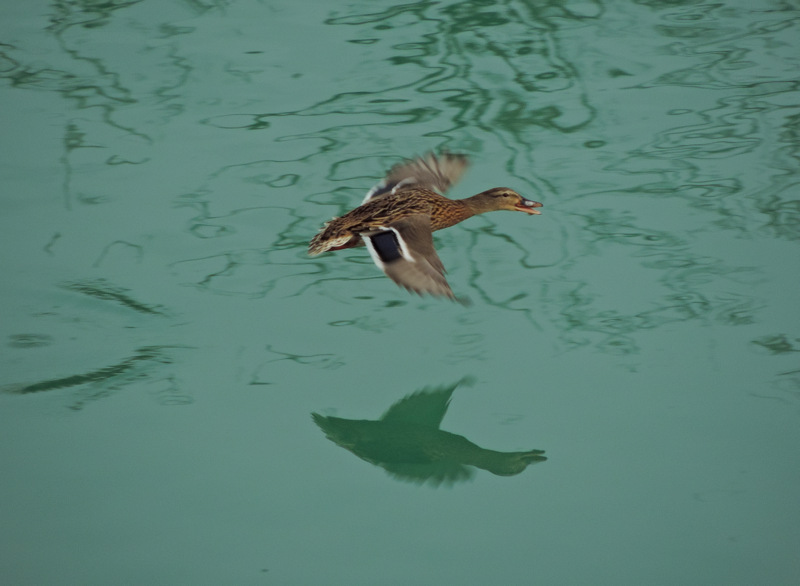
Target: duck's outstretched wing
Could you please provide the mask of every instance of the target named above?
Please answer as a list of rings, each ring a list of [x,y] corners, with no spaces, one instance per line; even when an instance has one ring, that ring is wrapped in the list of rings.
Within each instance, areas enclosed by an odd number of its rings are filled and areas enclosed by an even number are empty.
[[[429,215],[415,214],[369,232],[360,233],[375,264],[389,277],[400,286],[421,295],[426,294],[456,299],[444,276],[445,269],[434,247]]]
[[[391,193],[400,188],[413,185],[433,189],[443,194],[462,176],[468,165],[467,156],[445,153],[437,157],[434,153],[430,153],[425,156],[402,162],[392,167],[385,178],[368,192],[362,203],[374,198]]]

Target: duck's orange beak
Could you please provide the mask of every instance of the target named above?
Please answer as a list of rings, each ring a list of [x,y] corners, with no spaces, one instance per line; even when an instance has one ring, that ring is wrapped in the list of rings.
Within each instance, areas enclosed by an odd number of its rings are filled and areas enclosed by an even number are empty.
[[[542,203],[520,197],[520,202],[514,206],[515,210],[524,212],[530,215],[538,215],[542,213],[534,208],[542,207]]]

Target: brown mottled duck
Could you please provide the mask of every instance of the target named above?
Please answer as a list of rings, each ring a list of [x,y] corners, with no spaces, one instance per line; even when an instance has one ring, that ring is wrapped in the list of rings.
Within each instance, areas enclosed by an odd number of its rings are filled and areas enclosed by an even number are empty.
[[[397,284],[413,292],[456,299],[444,276],[445,269],[434,247],[432,232],[455,225],[472,216],[498,210],[520,211],[530,215],[541,214],[537,209],[543,204],[524,198],[514,190],[504,187],[496,187],[464,199],[452,200],[442,195],[464,172],[469,162],[465,156],[446,153],[438,157],[432,154],[397,164],[389,172],[384,180],[370,190],[361,205],[340,217],[331,219],[309,243],[309,252],[311,256],[326,252],[366,245],[375,264]]]

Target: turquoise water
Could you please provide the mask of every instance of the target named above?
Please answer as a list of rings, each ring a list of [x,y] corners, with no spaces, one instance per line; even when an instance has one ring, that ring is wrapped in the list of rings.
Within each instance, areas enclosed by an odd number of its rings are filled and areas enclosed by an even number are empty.
[[[0,578],[7,584],[441,584],[788,585],[800,582],[800,373],[798,127],[800,112],[800,9],[782,1],[499,2],[340,3],[216,1],[110,2],[33,0],[0,6],[1,185],[0,462]],[[436,242],[454,292],[473,301],[469,306],[406,294],[377,270],[363,248],[308,258],[306,244],[324,221],[355,206],[386,169],[403,157],[444,149],[469,154],[474,164],[451,194],[460,198],[500,185],[544,203],[541,216],[494,212],[437,233]],[[521,466],[507,468],[508,453],[530,453]]]

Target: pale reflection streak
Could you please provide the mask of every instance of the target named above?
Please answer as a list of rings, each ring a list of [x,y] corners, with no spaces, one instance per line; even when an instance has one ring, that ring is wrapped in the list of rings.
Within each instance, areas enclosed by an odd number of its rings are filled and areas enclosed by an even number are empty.
[[[180,112],[177,89],[184,84],[190,69],[167,42],[149,51],[102,52],[102,44],[118,32],[122,37],[128,23],[118,17],[141,0],[99,3],[86,0],[71,2],[57,0],[51,3],[52,10],[45,36],[37,36],[30,41],[36,48],[0,45],[0,77],[8,79],[12,87],[27,91],[57,92],[78,111],[64,121],[62,165],[63,169],[62,198],[66,209],[71,210],[77,205],[93,205],[105,203],[111,196],[97,186],[112,182],[118,165],[140,165],[149,162],[154,138],[131,120],[139,116],[130,114],[145,105],[154,108],[165,121]],[[162,38],[187,32],[164,24],[160,30]],[[193,10],[203,12],[218,3],[189,2]],[[40,44],[54,42],[59,49],[49,51],[45,59]],[[75,169],[94,168],[91,178]]]
[[[671,40],[668,46],[671,53],[691,62],[691,66],[662,74],[641,88],[684,87],[708,91],[717,96],[715,106],[696,112],[703,122],[684,126],[665,133],[633,156],[683,162],[672,185],[694,206],[719,214],[718,226],[745,232],[754,228],[754,222],[735,208],[743,196],[754,201],[760,215],[755,218],[774,235],[790,239],[800,239],[800,199],[790,199],[790,190],[796,183],[796,169],[800,146],[794,130],[800,107],[794,96],[800,87],[800,83],[790,75],[789,54],[800,18],[797,11],[787,6],[774,10],[753,8],[745,15],[743,9],[727,10],[721,5],[709,5],[670,7],[671,3],[647,2],[649,6],[671,8],[663,17],[666,24],[656,27],[658,33]],[[769,169],[770,173],[749,174],[747,184],[741,183],[742,168]],[[712,193],[705,191],[706,186],[723,186]],[[735,159],[735,164],[725,164],[725,159]],[[745,18],[750,21],[746,27],[741,24]],[[686,109],[677,115],[692,113]]]
[[[547,287],[549,299],[558,305],[567,332],[561,338],[571,347],[590,344],[614,354],[634,354],[639,351],[635,333],[669,323],[696,320],[706,324],[748,325],[757,323],[759,312],[769,305],[767,299],[754,295],[753,284],[764,278],[757,263],[746,259],[713,257],[703,252],[703,233],[746,239],[775,237],[796,240],[800,234],[800,201],[796,197],[798,146],[795,129],[800,107],[795,97],[799,82],[788,78],[791,49],[798,21],[797,13],[785,6],[780,11],[728,10],[725,6],[666,2],[639,2],[653,8],[655,34],[663,37],[663,50],[675,57],[668,62],[687,63],[686,67],[656,73],[650,80],[629,87],[643,96],[665,94],[671,88],[686,88],[686,104],[711,104],[700,109],[674,108],[663,113],[676,120],[670,128],[654,132],[653,138],[603,168],[621,184],[618,189],[569,196],[584,209],[574,214],[582,219],[580,253],[600,257],[625,247],[640,262],[642,279],[648,276],[661,286],[661,295],[623,308],[594,301],[590,283],[579,281],[570,287],[571,268],[562,284]],[[647,225],[656,218],[646,212],[647,198],[653,203],[675,198],[694,209],[695,214],[686,214],[689,226],[657,231]],[[591,204],[600,196],[619,205],[626,213]]]

